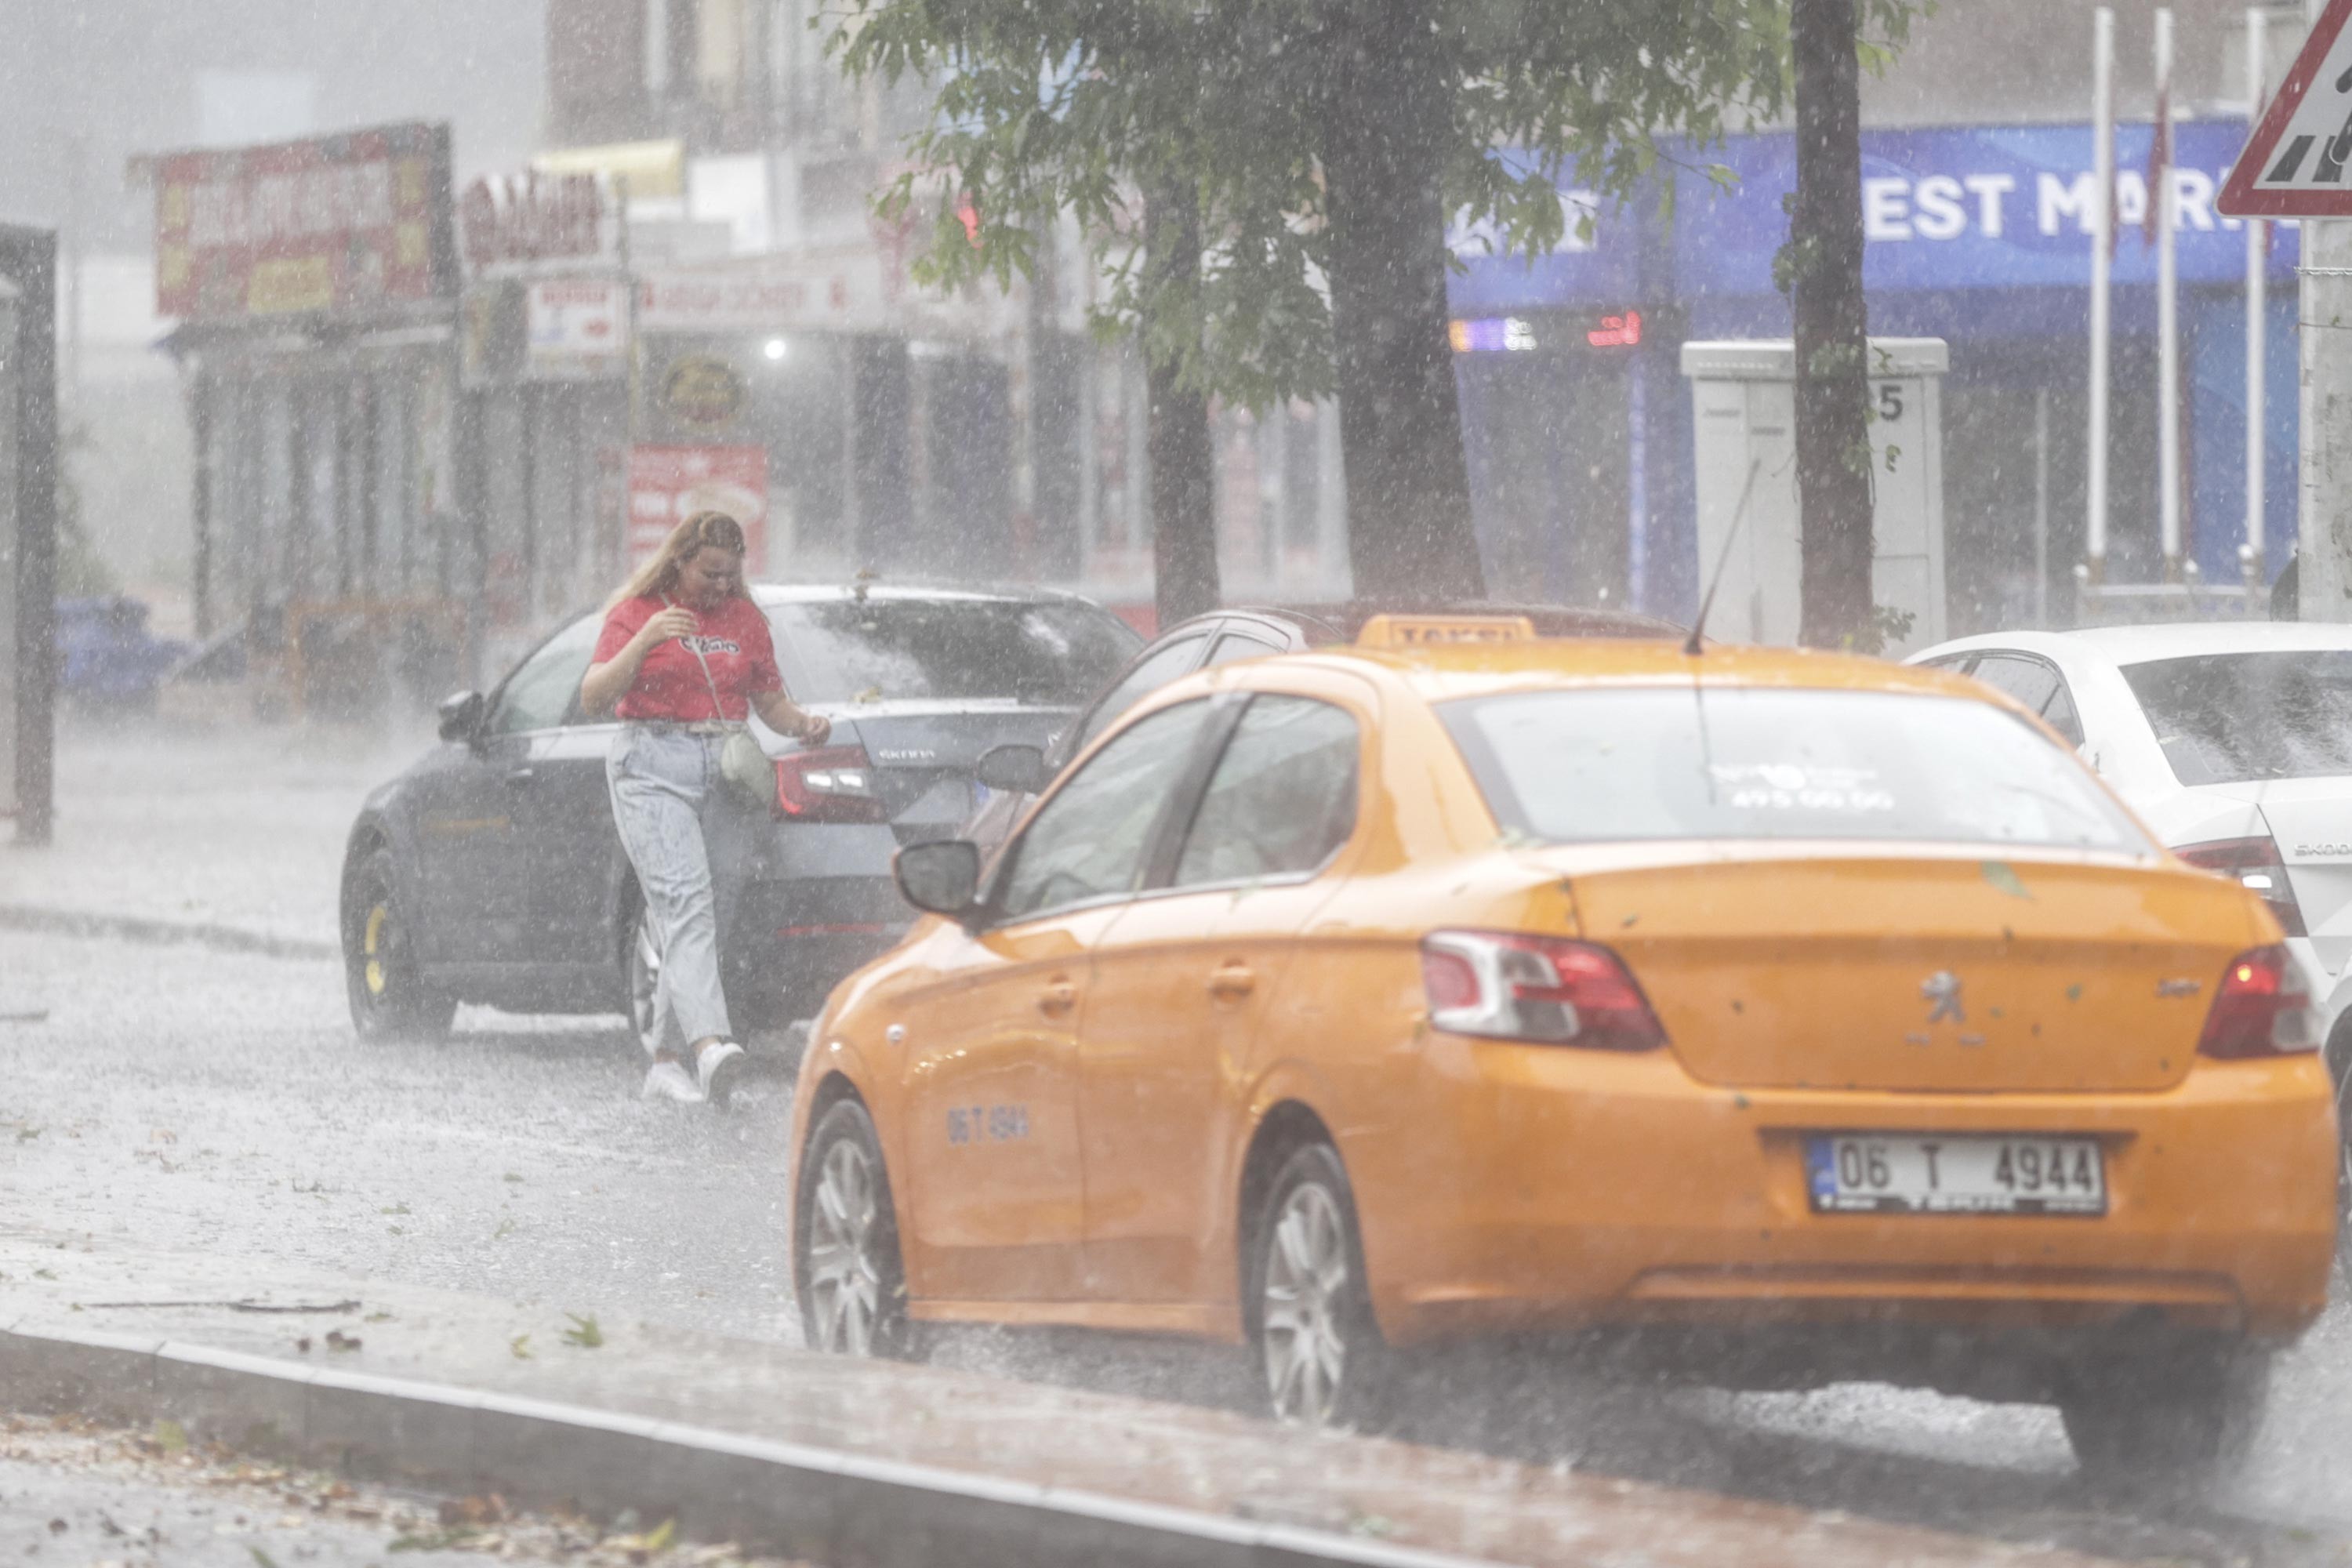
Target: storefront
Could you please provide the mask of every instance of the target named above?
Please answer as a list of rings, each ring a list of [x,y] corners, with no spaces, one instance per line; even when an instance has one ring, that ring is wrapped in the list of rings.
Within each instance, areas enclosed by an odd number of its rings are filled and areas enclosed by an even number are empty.
[[[457,270],[449,205],[449,144],[446,127],[407,123],[270,147],[171,154],[155,160],[159,311],[182,321],[163,345],[181,363],[196,446],[194,594],[201,631],[238,631],[265,702],[330,713],[364,710],[395,691],[420,698],[459,683],[475,645],[472,601],[482,574],[474,538],[457,501],[455,350]]]
[[[1479,525],[1491,577],[1533,582],[1585,603],[1618,597],[1668,615],[1689,615],[1699,597],[1689,473],[1689,393],[1675,370],[1684,340],[1788,336],[1788,306],[1770,281],[1795,174],[1791,137],[1741,137],[1690,161],[1727,164],[1739,183],[1725,195],[1689,176],[1666,218],[1654,194],[1597,217],[1592,238],[1533,263],[1483,255],[1475,236],[1456,237],[1468,270],[1454,281],[1457,356]],[[1944,438],[1951,622],[1956,632],[2029,621],[2045,600],[2062,619],[2083,547],[2093,144],[2087,124],[1865,132],[1864,141],[1865,275],[1872,332],[1948,339]],[[2244,528],[2244,230],[2212,212],[2211,195],[2244,138],[2242,121],[2182,123],[2177,136],[2186,541],[2209,580],[2234,580]],[[2109,577],[2127,581],[2157,576],[2155,248],[2144,233],[2149,127],[2118,130]],[[2294,229],[2272,234],[2265,340],[2267,571],[2274,574],[2292,548],[2295,523]]]

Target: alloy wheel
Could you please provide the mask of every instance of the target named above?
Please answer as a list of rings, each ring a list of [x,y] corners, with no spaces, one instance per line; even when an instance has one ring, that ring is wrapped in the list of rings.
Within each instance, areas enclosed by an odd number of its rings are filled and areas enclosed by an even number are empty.
[[[807,1270],[816,1349],[863,1356],[872,1353],[880,1305],[882,1271],[875,1256],[875,1232],[878,1213],[875,1171],[865,1149],[847,1138],[836,1140],[824,1154],[810,1220],[812,1231]]]
[[[1261,1303],[1265,1370],[1271,1404],[1278,1419],[1309,1425],[1329,1425],[1342,1399],[1348,1353],[1343,1315],[1349,1285],[1349,1260],[1345,1223],[1333,1193],[1311,1180],[1292,1190],[1269,1231]]]

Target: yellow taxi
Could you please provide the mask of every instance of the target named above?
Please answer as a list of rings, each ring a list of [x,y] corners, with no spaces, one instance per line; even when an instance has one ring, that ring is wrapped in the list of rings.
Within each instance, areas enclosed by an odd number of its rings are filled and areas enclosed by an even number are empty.
[[[1931,670],[1819,653],[1638,642],[1539,642],[1519,626],[1385,619],[1348,647],[1217,668],[1156,693],[1066,772],[991,864],[953,841],[900,851],[901,890],[933,917],[835,992],[814,1028],[793,1115],[794,1278],[812,1343],[854,1353],[903,1352],[922,1323],[1057,1324],[1198,1336],[1247,1346],[1276,1415],[1316,1424],[1372,1423],[1401,1354],[1469,1337],[1568,1334],[1728,1386],[1800,1386],[1858,1377],[2057,1405],[2087,1468],[2206,1467],[2258,1412],[2269,1359],[2324,1308],[2338,1215],[2334,1102],[2299,973],[2256,895],[2170,858],[2053,732],[1989,688]]]

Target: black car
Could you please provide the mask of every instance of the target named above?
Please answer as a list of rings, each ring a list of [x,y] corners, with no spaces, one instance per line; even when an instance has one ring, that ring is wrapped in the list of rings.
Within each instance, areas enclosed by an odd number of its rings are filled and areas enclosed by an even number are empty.
[[[1016,825],[1036,794],[1135,701],[1169,682],[1210,666],[1353,641],[1372,616],[1397,613],[1525,616],[1542,637],[1682,638],[1686,628],[1643,614],[1609,609],[1488,603],[1409,605],[1355,601],[1303,607],[1244,607],[1213,611],[1180,622],[1134,655],[1118,675],[1087,702],[1076,720],[1035,751],[1033,742],[1011,742],[985,761],[983,802],[957,835],[992,853]]]
[[[975,806],[974,763],[1003,743],[1044,744],[1133,652],[1140,639],[1122,620],[1084,598],[1046,593],[989,593],[869,585],[755,587],[789,691],[835,723],[826,746],[806,750],[751,724],[776,764],[777,795],[750,849],[741,903],[721,959],[731,1014],[743,1032],[811,1014],[840,976],[887,948],[913,917],[892,884],[889,863],[899,844],[953,836]],[[627,1011],[641,1032],[648,1026],[658,956],[641,927],[641,901],[609,811],[604,763],[616,722],[583,718],[578,690],[602,622],[602,612],[580,616],[539,645],[488,695],[462,692],[441,705],[441,743],[366,800],[349,838],[341,884],[341,929],[352,1015],[362,1035],[444,1034],[459,1002],[548,1014]]]

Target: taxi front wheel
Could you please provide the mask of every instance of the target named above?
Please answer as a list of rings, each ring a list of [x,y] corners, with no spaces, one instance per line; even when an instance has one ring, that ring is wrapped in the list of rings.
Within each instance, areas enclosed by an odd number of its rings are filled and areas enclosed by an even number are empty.
[[[1301,1425],[1360,1429],[1376,1428],[1385,1417],[1391,1355],[1381,1339],[1370,1307],[1352,1194],[1337,1152],[1320,1142],[1297,1150],[1279,1167],[1254,1226],[1245,1298],[1253,1347],[1270,1411],[1279,1420]]]
[[[908,1358],[917,1351],[914,1328],[907,1315],[907,1291],[887,1175],[870,1117],[859,1102],[845,1099],[833,1106],[818,1122],[806,1145],[794,1232],[794,1281],[809,1347],[830,1353]]]
[[[2242,1458],[2260,1423],[2267,1400],[2272,1356],[2259,1348],[2232,1344],[2198,1347],[2112,1363],[2081,1371],[2059,1401],[2062,1418],[2084,1476],[2100,1484],[2141,1489],[2168,1488],[2220,1479]]]

